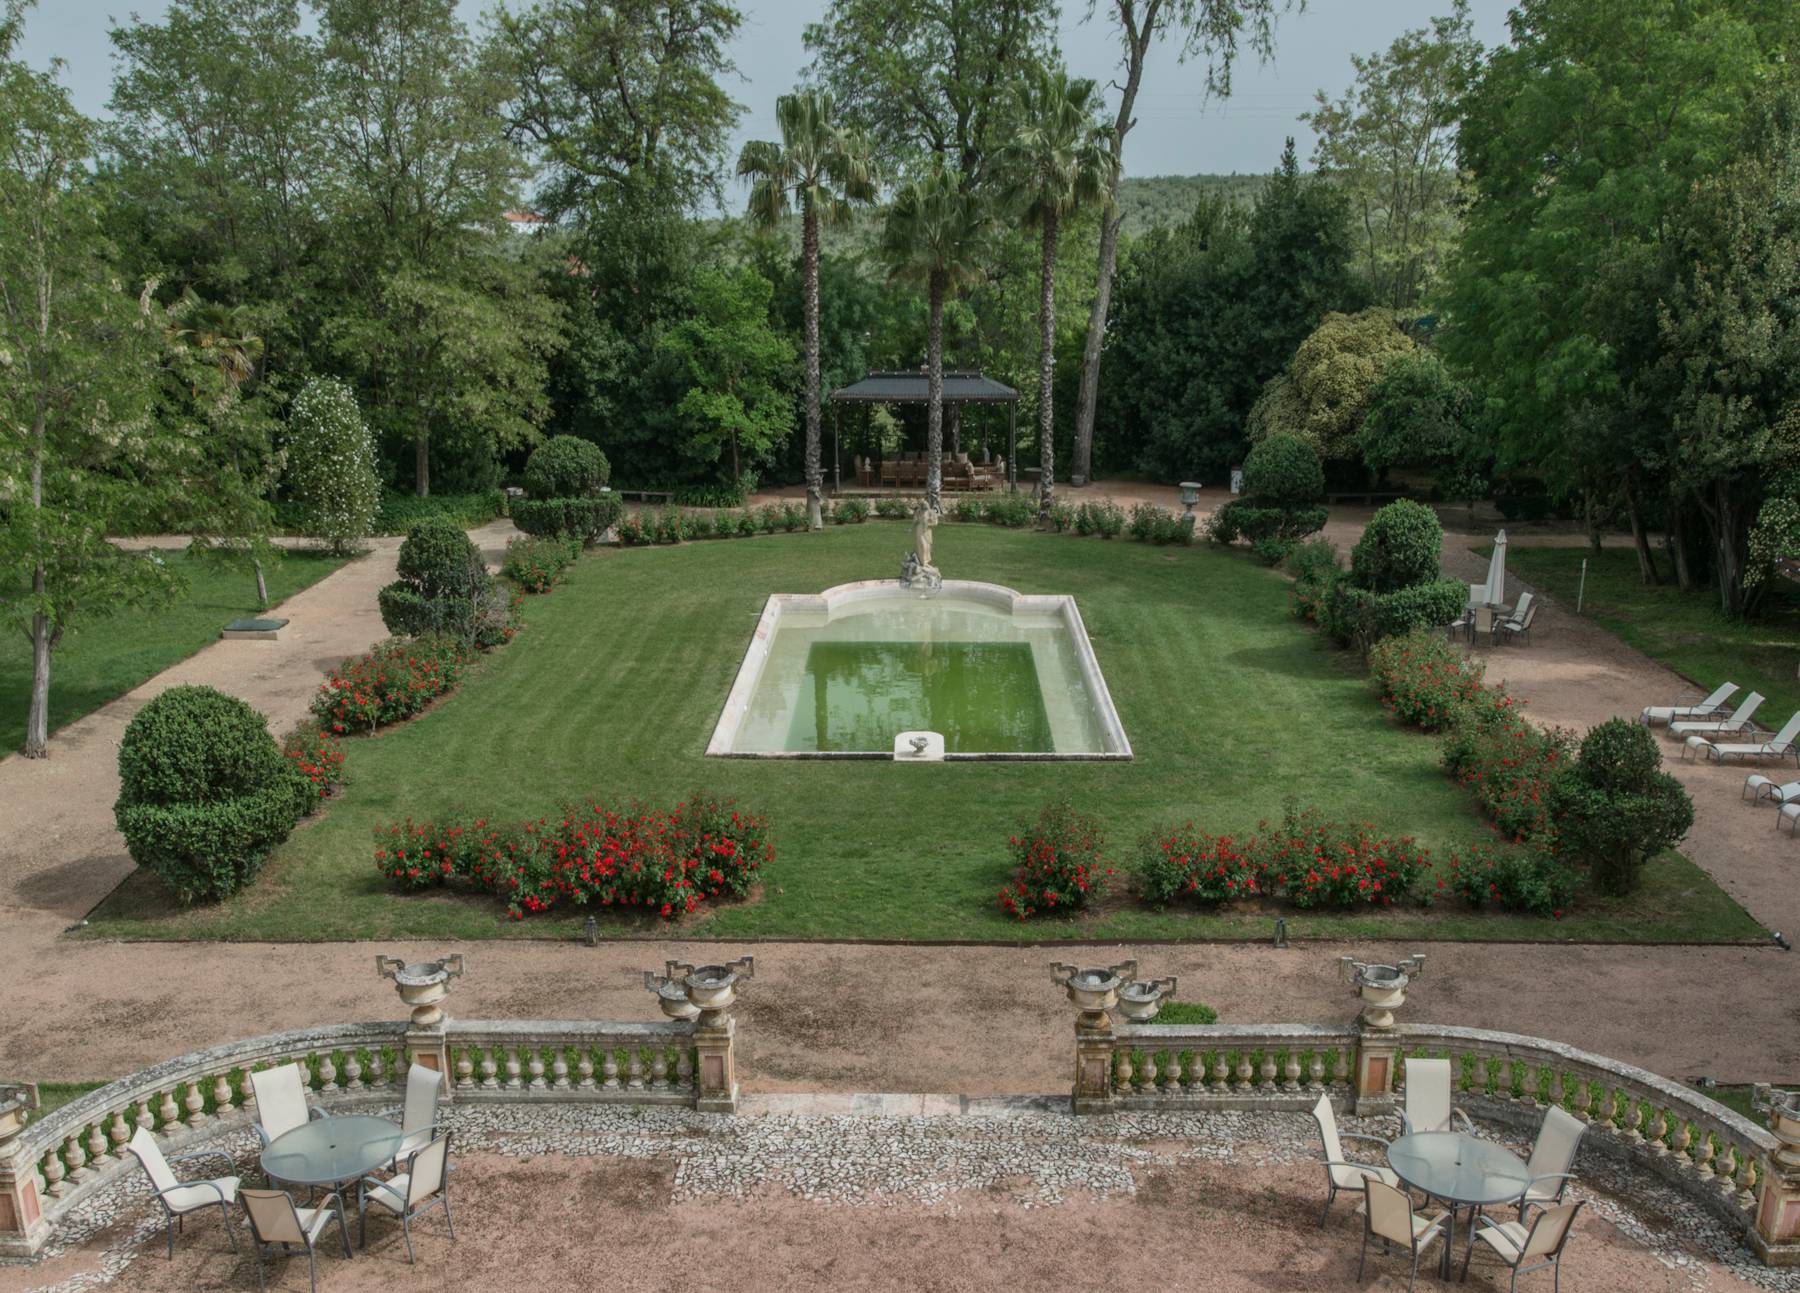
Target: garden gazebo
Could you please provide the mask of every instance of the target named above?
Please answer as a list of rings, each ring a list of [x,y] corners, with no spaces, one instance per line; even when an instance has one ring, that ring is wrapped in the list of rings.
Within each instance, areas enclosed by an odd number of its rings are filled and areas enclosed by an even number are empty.
[[[959,443],[960,409],[969,404],[1006,404],[1008,414],[1006,462],[1007,490],[1016,493],[1017,473],[1016,419],[1019,391],[986,376],[978,370],[944,370],[942,402],[949,417],[949,435],[953,446]],[[903,403],[926,404],[929,400],[929,375],[923,368],[904,370],[871,370],[862,380],[830,392],[828,399],[834,409],[834,453],[833,476],[834,494],[841,485],[841,455],[839,448],[842,406],[847,403],[878,404]]]

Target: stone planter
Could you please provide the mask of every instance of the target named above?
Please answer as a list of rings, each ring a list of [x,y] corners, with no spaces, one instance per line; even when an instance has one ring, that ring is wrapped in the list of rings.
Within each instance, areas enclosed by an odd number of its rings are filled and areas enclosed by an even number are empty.
[[[411,1010],[410,1024],[413,1029],[431,1029],[443,1024],[444,1014],[440,1004],[448,997],[448,980],[463,975],[464,965],[462,954],[451,954],[436,961],[407,963],[398,958],[376,956],[377,969],[380,975],[393,981],[402,1000]]]
[[[1118,1003],[1119,990],[1138,967],[1134,960],[1107,969],[1093,968],[1082,969],[1063,963],[1052,963],[1053,982],[1064,987],[1069,1000],[1080,1012],[1078,1027],[1095,1028],[1110,1027],[1106,1014]]]
[[[1134,981],[1124,984],[1118,991],[1118,1011],[1129,1023],[1149,1023],[1155,1019],[1164,1000],[1175,992],[1177,981],[1174,975],[1166,978],[1149,981]]]
[[[660,975],[645,970],[643,978],[646,989],[657,995],[659,1007],[666,1018],[678,1021],[694,1020],[700,1013],[699,1007],[691,1001],[685,983],[671,973],[676,966],[672,961],[668,966],[670,972]]]
[[[687,999],[698,1012],[698,1026],[704,1028],[718,1028],[736,999],[738,983],[754,977],[754,957],[747,956],[732,962],[694,967],[672,962],[667,965],[668,978],[678,978],[685,989]]]
[[[39,1104],[38,1090],[35,1084],[0,1084],[0,1143],[7,1142],[17,1136],[29,1120],[31,1111],[37,1109]]]
[[[1394,1011],[1403,1005],[1411,978],[1423,974],[1424,954],[1416,954],[1397,965],[1385,965],[1359,962],[1348,956],[1340,958],[1340,974],[1352,974],[1360,996],[1365,1003],[1361,1018],[1367,1027],[1387,1032],[1394,1027]]]

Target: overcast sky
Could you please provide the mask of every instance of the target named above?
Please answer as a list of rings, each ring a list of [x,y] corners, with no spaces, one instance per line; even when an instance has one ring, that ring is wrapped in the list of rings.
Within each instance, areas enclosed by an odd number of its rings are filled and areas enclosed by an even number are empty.
[[[1167,46],[1152,53],[1138,101],[1138,124],[1126,143],[1126,173],[1142,175],[1268,171],[1276,163],[1285,135],[1297,136],[1303,162],[1310,156],[1311,134],[1295,119],[1321,87],[1335,96],[1347,87],[1351,72],[1348,54],[1380,50],[1404,30],[1426,25],[1433,14],[1448,10],[1448,0],[1310,0],[1304,13],[1283,19],[1276,59],[1268,66],[1241,65],[1230,100],[1206,102],[1201,68],[1180,64]],[[797,83],[806,62],[801,32],[824,12],[827,0],[740,0],[747,18],[732,49],[742,80],[728,87],[745,109],[728,154],[733,157],[744,139],[775,137],[774,101]],[[161,15],[167,0],[41,0],[28,14],[22,53],[40,68],[55,56],[66,62],[65,79],[82,111],[100,115],[109,96],[112,68],[109,28],[134,12],[148,19]],[[1086,0],[1065,3],[1060,46],[1073,73],[1106,82],[1117,70],[1117,48],[1103,14],[1085,23]],[[1490,46],[1505,40],[1507,0],[1472,0],[1477,35]],[[473,23],[492,0],[459,0],[464,16]]]

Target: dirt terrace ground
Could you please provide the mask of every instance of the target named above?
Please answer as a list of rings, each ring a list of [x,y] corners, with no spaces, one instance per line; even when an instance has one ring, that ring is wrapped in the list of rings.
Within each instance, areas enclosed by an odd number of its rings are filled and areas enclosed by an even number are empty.
[[[281,730],[301,717],[322,669],[383,636],[373,594],[391,575],[396,543],[391,540],[285,604],[295,626],[278,642],[216,643],[137,690],[56,734],[50,760],[0,760],[0,981],[8,984],[0,1075],[45,1079],[104,1079],[196,1047],[274,1029],[347,1019],[392,1017],[396,1002],[370,971],[373,953],[437,955],[446,948],[389,944],[265,945],[102,944],[59,937],[132,868],[112,823],[116,742],[131,714],[157,691],[176,682],[206,682],[250,700]],[[1047,981],[1047,964],[1066,950],[765,943],[745,1005],[745,1081],[754,1090],[1041,1092],[1066,1088],[1066,1055],[1045,1040],[1068,1025],[1066,1008]],[[1728,1081],[1800,1077],[1800,959],[1774,948],[1426,945],[1432,964],[1409,1006],[1410,1019],[1518,1030],[1572,1042],[1678,1077],[1707,1073]],[[648,1004],[635,973],[670,956],[717,955],[718,946],[647,942],[599,947],[511,943],[471,948],[469,977],[457,983],[451,1009],[465,1017],[644,1017]],[[1533,645],[1488,651],[1491,678],[1526,698],[1536,719],[1578,727],[1676,697],[1688,684],[1550,600],[1539,617]],[[1180,974],[1184,998],[1210,1001],[1232,1021],[1345,1020],[1355,1004],[1331,973],[1338,952],[1400,954],[1413,948],[1312,946],[1278,953],[1266,947],[1187,945],[1092,950],[1093,960],[1136,954],[1147,971]],[[1790,879],[1797,845],[1774,831],[1772,810],[1740,804],[1743,770],[1671,762],[1696,797],[1697,822],[1686,851],[1768,927],[1800,933],[1800,894]],[[1468,549],[1492,534],[1486,526],[1446,538],[1446,569],[1474,582],[1485,567]],[[1174,502],[1174,490],[1099,486],[1063,494]],[[1347,547],[1371,509],[1335,509],[1327,535]],[[500,522],[475,535],[491,556],[503,545],[510,527]],[[1516,530],[1513,545],[1577,539]]]

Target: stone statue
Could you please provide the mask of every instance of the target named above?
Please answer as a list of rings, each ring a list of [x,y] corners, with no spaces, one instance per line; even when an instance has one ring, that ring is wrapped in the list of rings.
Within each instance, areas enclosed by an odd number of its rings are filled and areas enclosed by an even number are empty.
[[[939,521],[939,512],[928,500],[918,503],[913,512],[913,527],[914,549],[903,561],[900,580],[904,587],[939,588],[942,582],[940,573],[932,563],[933,529]]]

